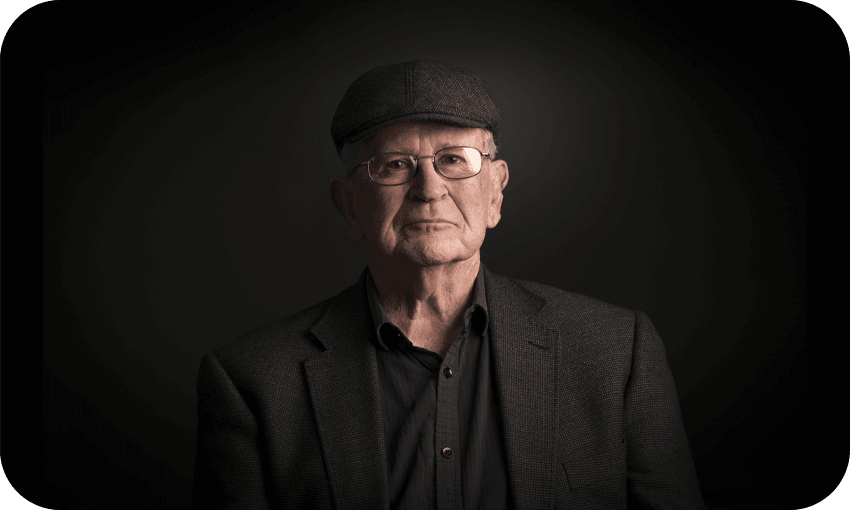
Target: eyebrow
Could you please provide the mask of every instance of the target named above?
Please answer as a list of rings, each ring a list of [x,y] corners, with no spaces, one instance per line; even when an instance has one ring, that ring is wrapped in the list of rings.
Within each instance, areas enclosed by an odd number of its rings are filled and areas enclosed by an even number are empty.
[[[438,145],[439,148],[435,149],[432,155],[439,151],[447,148],[456,147],[470,147],[475,148],[482,152],[482,153],[486,152],[486,147],[485,149],[481,149],[474,144],[465,145],[461,143],[450,142],[442,145]],[[385,149],[381,152],[374,151],[371,157],[381,154],[392,153],[399,153],[411,155],[416,156],[414,152],[410,150],[393,150]]]
[[[388,149],[384,149],[380,151],[375,151],[374,154],[375,155],[387,153],[401,153],[413,155],[413,151],[409,150],[402,150]]]

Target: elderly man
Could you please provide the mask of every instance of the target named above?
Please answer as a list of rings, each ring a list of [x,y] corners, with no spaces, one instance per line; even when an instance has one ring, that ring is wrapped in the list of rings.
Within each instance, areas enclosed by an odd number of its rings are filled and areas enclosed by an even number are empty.
[[[198,378],[199,429],[193,505],[198,508],[485,508],[699,508],[703,505],[679,411],[677,396],[661,340],[646,315],[550,287],[491,274],[479,261],[486,229],[496,227],[509,174],[507,162],[496,158],[500,116],[482,80],[471,72],[427,60],[377,67],[357,79],[345,93],[330,127],[346,176],[332,179],[329,196],[354,239],[367,239],[370,259],[358,282],[335,297],[292,316],[267,325],[204,358]]]

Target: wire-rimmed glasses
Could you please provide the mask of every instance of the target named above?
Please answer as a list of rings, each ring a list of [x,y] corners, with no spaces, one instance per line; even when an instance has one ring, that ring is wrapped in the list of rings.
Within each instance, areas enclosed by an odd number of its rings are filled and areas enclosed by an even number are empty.
[[[366,164],[370,179],[377,184],[388,186],[404,184],[412,180],[416,175],[418,168],[418,159],[433,158],[436,171],[445,178],[453,180],[471,178],[480,172],[484,157],[490,158],[490,153],[484,153],[473,147],[447,147],[429,156],[416,156],[404,153],[393,152],[376,155],[366,162],[358,163],[351,172]]]

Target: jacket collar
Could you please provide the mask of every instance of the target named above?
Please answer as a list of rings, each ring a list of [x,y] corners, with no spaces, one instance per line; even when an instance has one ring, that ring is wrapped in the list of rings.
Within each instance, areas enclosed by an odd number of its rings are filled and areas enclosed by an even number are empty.
[[[333,500],[337,509],[360,508],[389,509],[389,502],[384,437],[379,394],[377,361],[372,340],[374,333],[366,301],[364,270],[358,282],[338,295],[324,315],[310,330],[324,347],[324,351],[316,357],[306,360],[304,366]]]
[[[557,415],[556,384],[559,338],[559,330],[548,325],[545,299],[512,280],[491,273],[484,268],[488,307],[490,311],[490,340],[493,349],[496,389],[502,420],[502,430],[510,487],[516,508],[552,508],[554,504],[554,486],[556,462],[558,419]]]
[[[311,330],[326,350],[304,364],[334,502],[337,508],[389,508],[386,459],[379,393],[374,323],[367,303],[366,286],[367,273],[365,268],[358,282],[341,293]],[[546,299],[510,280],[491,273],[483,266],[484,283],[489,321],[490,340],[493,347],[496,391],[501,414],[508,476],[515,506],[519,508],[551,508],[553,504],[557,421],[556,390],[556,369],[559,331],[545,324]]]

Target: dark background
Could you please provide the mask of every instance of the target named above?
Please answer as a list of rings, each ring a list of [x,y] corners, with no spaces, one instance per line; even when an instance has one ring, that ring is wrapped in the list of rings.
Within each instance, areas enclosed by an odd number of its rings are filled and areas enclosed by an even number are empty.
[[[135,5],[94,9],[53,1],[34,7],[14,23],[4,44],[3,145],[4,181],[19,150],[17,120],[36,122],[43,172],[43,336],[33,387],[9,376],[24,357],[11,357],[9,332],[3,344],[3,467],[15,487],[30,500],[50,508],[185,508],[189,503],[196,429],[194,381],[202,355],[273,319],[292,314],[338,292],[355,281],[366,261],[365,245],[349,240],[327,197],[329,179],[340,167],[328,129],[333,113],[350,81],[377,65],[426,57],[473,70],[484,78],[502,112],[501,156],[511,167],[501,223],[486,236],[481,259],[494,272],[582,293],[648,313],[665,342],[704,496],[711,508],[802,508],[825,498],[843,477],[848,461],[845,379],[839,363],[846,354],[840,332],[809,338],[807,315],[807,187],[811,175],[825,188],[846,172],[848,46],[837,24],[818,8],[799,2],[776,2],[753,12],[729,5],[500,3],[354,4],[319,9],[301,4],[210,4],[192,13]],[[10,431],[34,431],[34,441],[23,446]],[[3,298],[7,326],[16,315],[7,290]],[[7,279],[16,272],[4,252]],[[6,184],[4,204],[15,195]]]

